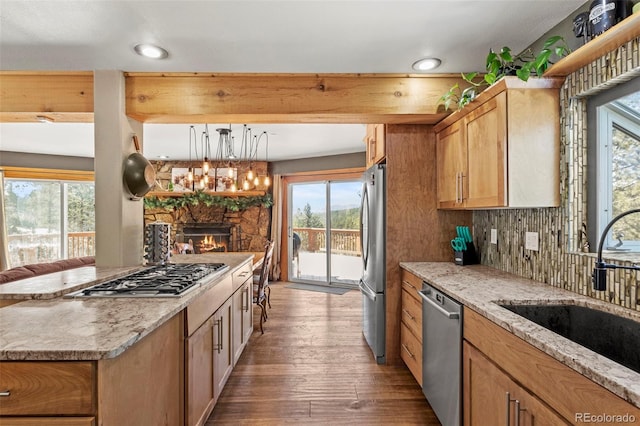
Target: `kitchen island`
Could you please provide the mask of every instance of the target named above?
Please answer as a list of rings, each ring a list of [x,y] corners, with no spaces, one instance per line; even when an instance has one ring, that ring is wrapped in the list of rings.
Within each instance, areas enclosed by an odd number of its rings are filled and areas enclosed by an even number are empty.
[[[490,364],[508,372],[511,359],[518,370],[514,373],[518,382],[537,382],[542,393],[557,394],[561,385],[571,392],[558,398],[559,403],[544,401],[572,422],[577,421],[574,402],[586,410],[596,408],[579,405],[582,392],[591,385],[598,392],[606,390],[612,399],[616,399],[620,407],[628,407],[636,422],[640,419],[640,374],[541,326],[501,306],[514,304],[533,305],[576,305],[597,309],[640,322],[640,313],[561,289],[520,277],[482,265],[458,266],[452,263],[436,262],[402,262],[402,268],[458,301],[465,307],[463,320],[465,351],[475,351],[479,356],[473,355],[465,360],[466,368],[475,365],[475,372],[479,371],[477,360],[488,361],[493,355],[501,359]],[[474,370],[469,368],[463,381],[472,382]],[[467,413],[473,408],[468,393],[464,409]],[[473,390],[471,383],[464,383],[465,394]],[[560,377],[572,377],[557,385],[553,382]],[[499,397],[499,407],[504,409],[504,392]],[[599,332],[598,323],[592,325],[594,334]],[[501,339],[511,339],[509,344],[503,344]],[[565,367],[572,370],[564,376]],[[477,351],[478,347],[491,355]],[[585,377],[590,383],[581,383]],[[530,359],[528,355],[535,356],[536,360]],[[489,389],[485,388],[483,392],[488,393]],[[476,378],[475,385],[481,381]]]
[[[228,305],[224,333],[227,344],[218,353],[231,352],[231,302],[240,301],[239,311],[252,312],[250,290],[253,253],[225,253],[199,255],[177,255],[172,258],[173,263],[225,263],[230,267],[212,281],[176,298],[71,298],[60,297],[82,286],[88,287],[110,275],[123,275],[124,270],[95,271],[96,280],[90,280],[83,284],[65,285],[62,276],[58,282],[47,276],[51,286],[33,293],[21,292],[24,301],[0,308],[0,387],[9,391],[9,396],[0,397],[0,421],[3,425],[19,424],[18,416],[51,416],[40,418],[41,424],[197,424],[204,421],[213,408],[214,398],[198,393],[201,388],[210,386],[205,380],[200,387],[193,366],[202,357],[214,358],[213,342],[206,342],[199,353],[188,352],[191,335],[223,332],[223,327],[212,327],[212,316],[218,309]],[[205,403],[197,405],[201,412],[192,411],[191,399]],[[59,297],[42,299],[41,294],[51,294],[53,288]],[[230,357],[225,373],[228,378],[233,361]],[[7,293],[7,297],[17,298],[16,292]],[[222,334],[215,335],[222,347]],[[65,419],[53,417],[59,415],[73,416]],[[217,387],[218,394],[227,377]]]

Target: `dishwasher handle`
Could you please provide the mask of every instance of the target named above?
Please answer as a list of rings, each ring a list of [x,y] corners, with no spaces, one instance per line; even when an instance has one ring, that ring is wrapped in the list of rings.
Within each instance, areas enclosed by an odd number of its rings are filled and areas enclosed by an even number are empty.
[[[422,299],[433,307],[442,314],[446,316],[449,319],[459,319],[460,316],[458,312],[450,312],[446,310],[437,304],[423,293],[423,291],[419,291],[418,293],[419,295]]]

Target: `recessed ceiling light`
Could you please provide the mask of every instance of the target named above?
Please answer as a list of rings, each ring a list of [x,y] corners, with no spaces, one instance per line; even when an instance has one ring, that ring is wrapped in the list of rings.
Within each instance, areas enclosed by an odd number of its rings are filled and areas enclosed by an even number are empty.
[[[168,57],[168,51],[158,46],[150,44],[139,44],[134,47],[135,52],[140,55],[148,58],[157,59],[163,59]]]
[[[161,159],[168,159],[171,158],[167,155],[158,155],[158,158]]]
[[[442,61],[438,58],[424,58],[413,63],[412,68],[417,71],[426,71],[431,70],[436,68],[440,65]]]

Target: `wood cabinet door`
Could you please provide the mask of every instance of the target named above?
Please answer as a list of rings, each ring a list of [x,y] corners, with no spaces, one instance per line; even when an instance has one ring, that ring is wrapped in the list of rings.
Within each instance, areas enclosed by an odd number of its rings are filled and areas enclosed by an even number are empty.
[[[251,277],[244,285],[242,289],[243,300],[242,319],[243,340],[243,344],[245,347],[248,343],[250,338],[253,333],[253,305],[252,301],[253,291],[252,285],[254,280]]]
[[[385,142],[385,136],[386,126],[383,124],[368,124],[366,127],[366,135],[364,139],[366,146],[366,166],[368,168],[375,164],[383,161],[386,155]]]
[[[463,190],[466,207],[472,208],[491,207],[502,207],[507,205],[507,128],[506,105],[506,93],[503,92],[491,99],[464,118],[467,147],[467,171],[463,179]]]
[[[233,357],[233,365],[236,365],[253,332],[252,286],[252,278],[250,278],[235,292],[232,298],[232,335]]]
[[[96,396],[95,391],[96,371],[94,362],[66,362],[2,361],[0,365],[0,391],[7,391],[8,395],[0,397],[0,416],[21,415],[93,415],[96,409]]]
[[[366,147],[366,167],[368,168],[375,164],[375,142],[376,144],[375,137],[375,125],[371,124],[366,124],[366,134],[364,140]]]
[[[463,413],[465,426],[482,425],[513,425],[524,426],[547,425],[566,425],[571,424],[538,399],[516,383],[478,350],[466,342],[463,342]]]
[[[214,401],[217,401],[232,370],[233,366],[232,329],[232,298],[230,298],[220,307],[212,317],[213,323],[213,355]]]
[[[463,417],[465,426],[484,425],[508,425],[506,420],[507,412],[506,394],[508,390],[508,377],[498,369],[483,355],[467,342],[463,342]]]
[[[374,152],[375,150],[374,157],[374,163],[378,163],[382,162],[385,158],[386,154],[385,141],[385,132],[386,126],[383,124],[375,124],[374,127],[375,147]]]
[[[0,417],[0,424],[3,426],[96,426],[96,421],[95,417]]]
[[[461,183],[463,178],[466,173],[466,143],[464,137],[464,129],[460,120],[440,132],[436,135],[437,141],[436,149],[437,165],[437,182],[438,208],[446,209],[457,208],[462,208],[463,197]]]
[[[238,360],[241,355],[245,345],[244,338],[243,322],[244,312],[244,301],[245,295],[244,286],[234,292],[232,299],[232,316],[231,320],[232,326],[232,336],[233,358],[233,365],[235,366]]]
[[[203,422],[213,408],[214,399],[213,356],[213,319],[210,318],[186,340],[186,370],[187,374],[186,397],[186,411],[187,425],[189,426],[203,423]]]

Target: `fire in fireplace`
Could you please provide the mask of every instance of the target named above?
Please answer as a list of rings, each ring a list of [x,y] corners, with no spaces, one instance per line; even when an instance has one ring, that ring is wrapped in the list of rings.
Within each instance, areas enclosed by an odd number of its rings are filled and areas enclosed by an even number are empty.
[[[197,254],[212,252],[219,252],[234,251],[232,240],[232,231],[233,225],[220,223],[187,223],[182,226],[182,231],[177,230],[176,235],[176,240],[185,253],[190,254],[190,253]]]

